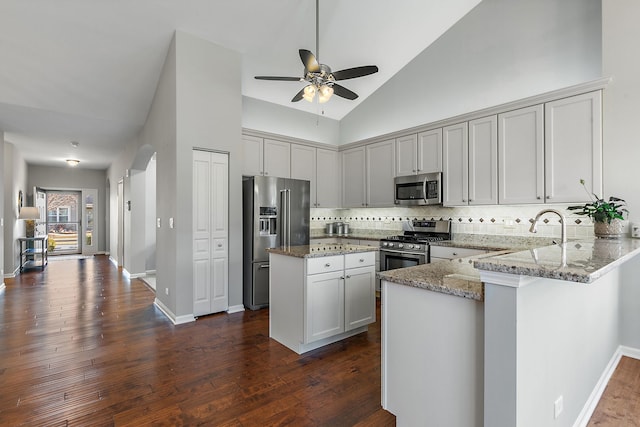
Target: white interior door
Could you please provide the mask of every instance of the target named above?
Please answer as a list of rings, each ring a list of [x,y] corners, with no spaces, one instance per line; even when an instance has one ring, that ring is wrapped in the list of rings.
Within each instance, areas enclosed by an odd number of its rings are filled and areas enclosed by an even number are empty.
[[[193,275],[194,297],[194,315],[201,315],[228,310],[228,154],[215,153],[197,150],[193,150]]]

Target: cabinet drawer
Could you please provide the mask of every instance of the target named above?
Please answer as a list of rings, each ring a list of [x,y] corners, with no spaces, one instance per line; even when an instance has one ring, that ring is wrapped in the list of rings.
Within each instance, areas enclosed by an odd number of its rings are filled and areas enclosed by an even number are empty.
[[[367,266],[371,266],[375,265],[375,261],[376,259],[374,250],[373,252],[365,252],[349,254],[345,255],[345,269],[361,267]]]
[[[439,258],[450,259],[466,257],[483,254],[489,252],[485,250],[464,248],[449,247],[437,246],[430,246],[430,258]]]
[[[307,259],[307,274],[314,274],[330,272],[344,269],[344,256],[340,255],[332,256],[310,258]]]

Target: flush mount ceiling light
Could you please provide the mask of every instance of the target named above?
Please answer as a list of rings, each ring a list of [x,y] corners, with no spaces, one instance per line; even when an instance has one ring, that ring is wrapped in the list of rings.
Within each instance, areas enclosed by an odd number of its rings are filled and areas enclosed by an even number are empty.
[[[346,88],[335,83],[337,81],[350,79],[365,76],[378,72],[378,67],[374,65],[356,67],[333,72],[329,66],[318,62],[319,54],[319,0],[316,0],[316,57],[308,50],[300,49],[299,52],[300,57],[305,67],[303,77],[254,76],[257,79],[263,80],[286,81],[298,81],[309,83],[295,95],[291,101],[296,102],[304,99],[309,102],[313,102],[317,92],[318,94],[318,102],[323,103],[327,102],[333,94],[351,100],[355,100],[359,95]]]
[[[77,166],[80,162],[79,160],[75,159],[67,159],[66,162],[68,165],[73,167]]]

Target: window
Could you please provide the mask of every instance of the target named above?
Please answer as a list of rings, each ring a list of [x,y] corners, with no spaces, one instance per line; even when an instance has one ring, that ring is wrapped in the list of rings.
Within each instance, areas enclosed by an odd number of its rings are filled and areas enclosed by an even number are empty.
[[[70,222],[70,207],[66,206],[62,207],[59,207],[48,211],[48,222]]]

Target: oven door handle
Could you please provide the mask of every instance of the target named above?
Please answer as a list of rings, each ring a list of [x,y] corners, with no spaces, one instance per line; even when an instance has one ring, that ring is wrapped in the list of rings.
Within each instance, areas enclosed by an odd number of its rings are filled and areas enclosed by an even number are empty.
[[[380,253],[397,253],[410,256],[410,255],[414,255],[418,257],[427,255],[427,251],[422,252],[418,253],[412,252],[408,252],[400,250],[399,250],[380,249]]]

